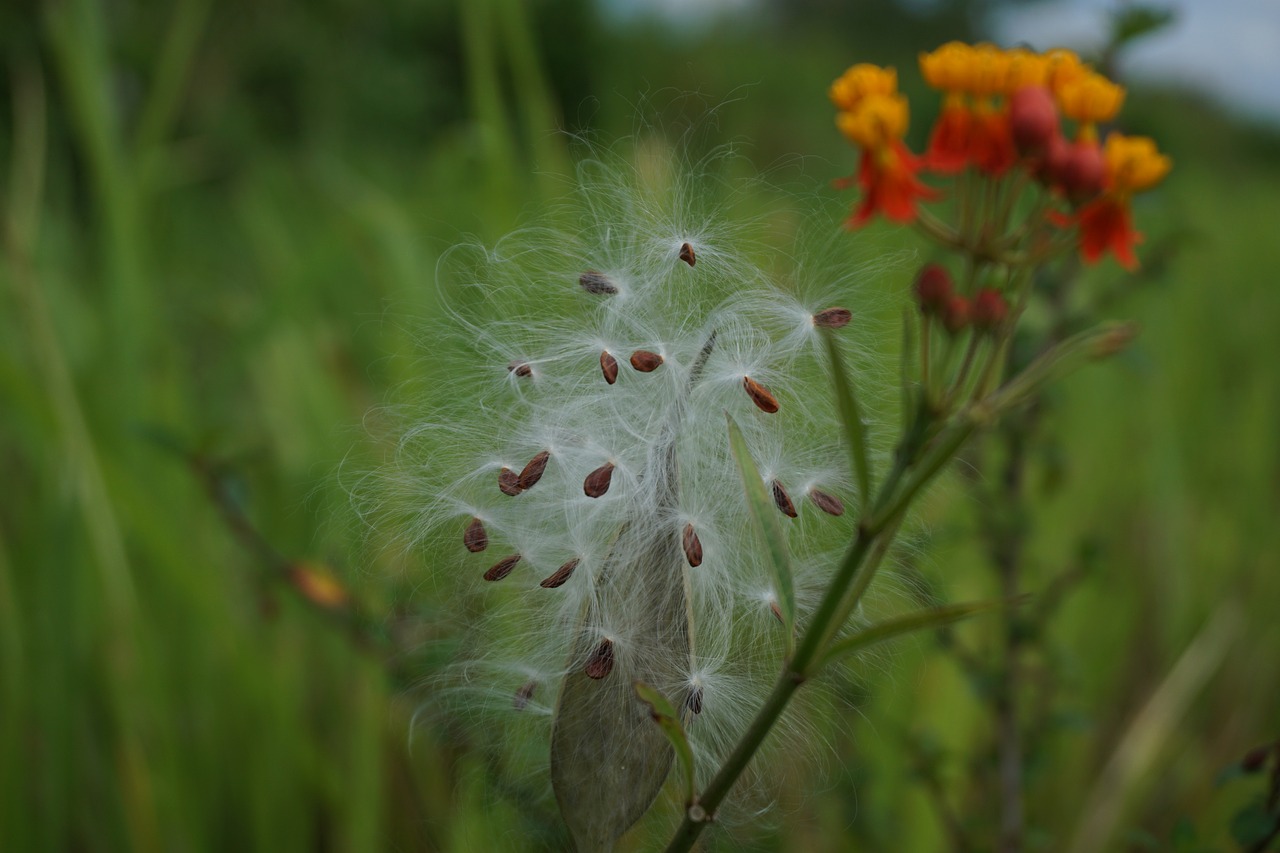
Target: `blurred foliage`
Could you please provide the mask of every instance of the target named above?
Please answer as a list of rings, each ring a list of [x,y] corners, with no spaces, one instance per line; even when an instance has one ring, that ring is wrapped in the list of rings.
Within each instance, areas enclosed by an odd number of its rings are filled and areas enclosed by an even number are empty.
[[[362,525],[351,482],[395,449],[382,406],[429,382],[433,365],[418,336],[434,308],[434,259],[464,231],[496,239],[555,194],[572,149],[552,128],[587,129],[606,140],[634,132],[646,111],[672,127],[717,107],[715,134],[701,144],[737,141],[760,169],[823,184],[853,167],[832,126],[825,87],[851,61],[894,61],[911,88],[914,51],[973,34],[971,6],[779,2],[706,28],[675,31],[649,19],[614,26],[586,0],[436,2],[20,0],[0,7],[0,238],[0,848],[7,850],[557,850],[560,831],[525,786],[445,719],[418,720],[414,685],[451,651],[434,618],[426,554]],[[1273,736],[1280,713],[1276,503],[1280,500],[1276,347],[1280,137],[1175,92],[1132,95],[1125,129],[1155,135],[1178,163],[1173,181],[1137,212],[1149,235],[1148,276],[1118,297],[1115,310],[1144,324],[1143,342],[1118,369],[1095,369],[1063,386],[1055,411],[1060,460],[1035,468],[1059,485],[1036,499],[1031,554],[1048,567],[1089,552],[1087,576],[1053,624],[1055,728],[1029,782],[1029,818],[1050,850],[1071,835],[1098,775],[1131,721],[1221,601],[1237,604],[1241,638],[1126,796],[1124,825],[1163,844],[1192,821],[1203,849],[1232,849],[1232,819],[1257,792],[1212,782],[1247,747]],[[924,639],[839,687],[858,711],[823,734],[835,752],[819,774],[799,763],[778,772],[797,783],[766,827],[727,828],[723,846],[763,850],[939,850],[946,829],[919,783],[925,767],[946,793],[964,785],[966,746],[979,743],[982,717],[960,671]],[[988,594],[965,502],[943,489],[921,521],[930,546],[900,570],[904,585],[961,600]],[[880,228],[859,236],[871,256],[908,238]],[[882,273],[886,293],[901,293],[911,270]],[[978,624],[958,629],[979,649],[990,639]]]

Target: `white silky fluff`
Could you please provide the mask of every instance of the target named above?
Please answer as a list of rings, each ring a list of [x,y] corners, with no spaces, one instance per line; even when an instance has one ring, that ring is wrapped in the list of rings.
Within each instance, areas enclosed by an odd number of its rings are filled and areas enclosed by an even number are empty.
[[[644,149],[631,162],[611,153],[581,162],[571,198],[538,225],[516,232],[493,246],[459,245],[440,260],[438,284],[448,319],[429,330],[426,393],[392,471],[398,508],[412,513],[414,534],[431,563],[433,595],[443,596],[463,638],[457,662],[431,680],[427,709],[449,711],[470,721],[477,737],[506,747],[504,769],[531,778],[546,778],[547,744],[561,678],[587,663],[569,652],[579,630],[614,642],[614,678],[625,678],[629,660],[671,652],[630,642],[643,633],[625,603],[607,602],[595,624],[583,625],[601,570],[624,524],[652,537],[677,537],[691,523],[704,548],[702,564],[670,567],[672,582],[686,582],[693,626],[692,658],[670,661],[684,683],[659,685],[678,706],[699,690],[702,712],[685,716],[704,783],[760,705],[782,666],[783,628],[772,612],[774,593],[767,557],[748,514],[740,473],[729,450],[726,413],[740,425],[768,487],[776,478],[788,492],[800,517],[782,519],[794,560],[796,593],[802,623],[851,538],[857,508],[815,312],[838,305],[853,311],[853,322],[837,331],[848,364],[878,367],[858,321],[868,302],[868,265],[832,259],[837,217],[813,217],[825,248],[807,253],[794,233],[806,217],[788,209],[734,225],[731,211],[762,193],[716,177],[735,161],[721,154],[691,165],[662,147]],[[504,466],[517,473],[542,450],[551,454],[541,481],[515,497],[500,492],[497,477]],[[653,467],[672,440],[678,465],[678,500],[669,506],[655,496]],[[616,465],[609,490],[597,499],[584,494],[584,478],[606,462]],[[758,409],[744,389],[744,375],[766,387],[780,404],[774,415]],[[482,520],[489,542],[483,553],[467,553],[462,536],[474,517]],[[841,498],[846,512],[837,519],[806,498],[814,487]],[[578,281],[587,271],[604,274],[619,290],[615,295],[587,292]],[[634,370],[627,360],[637,349],[657,352],[665,361],[649,374]],[[538,585],[571,558],[581,560],[571,579],[555,590]],[[522,558],[508,577],[490,583],[483,575],[500,560],[516,553]],[[606,384],[599,361],[604,350],[618,361],[617,384]],[[714,344],[696,383],[689,374],[714,333]],[[885,386],[879,376],[858,381],[863,392]],[[686,243],[697,256],[693,267],[679,259]],[[786,253],[764,248],[780,241],[790,245]]]

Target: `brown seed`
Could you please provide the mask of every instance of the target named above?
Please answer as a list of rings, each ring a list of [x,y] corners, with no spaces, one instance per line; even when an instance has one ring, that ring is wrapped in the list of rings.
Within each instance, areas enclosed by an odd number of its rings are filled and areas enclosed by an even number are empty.
[[[611,295],[619,293],[615,283],[605,275],[597,271],[588,271],[579,276],[579,285],[589,293],[600,295]]]
[[[482,519],[474,516],[464,533],[463,542],[468,551],[475,553],[483,552],[487,547],[488,543],[487,534]]]
[[[679,259],[687,263],[691,268],[696,264],[696,258],[694,249],[688,242],[682,244],[679,253]]]
[[[686,700],[686,707],[695,715],[701,714],[703,701],[703,691],[701,685],[693,685],[690,690]]]
[[[767,413],[776,413],[779,409],[778,401],[765,387],[748,376],[744,376],[744,388],[751,399],[759,409]]]
[[[553,589],[562,586],[571,576],[580,562],[580,558],[574,558],[563,564],[558,570],[548,577],[540,582],[540,587],[547,589]]]
[[[525,683],[516,691],[513,703],[514,710],[521,711],[525,709],[536,690],[538,683],[534,680],[530,680]]]
[[[772,495],[776,505],[781,512],[791,518],[796,518],[798,514],[796,510],[789,494],[783,485],[779,480],[774,479],[771,484]]]
[[[770,601],[769,606],[771,612],[778,622],[785,626],[785,620],[781,610],[777,602],[775,601]]]
[[[549,458],[549,451],[545,450],[538,453],[522,470],[518,478],[518,485],[521,490],[528,490],[538,483],[545,471]]]
[[[585,495],[592,498],[598,498],[605,494],[610,487],[612,474],[615,468],[613,462],[607,462],[587,475],[584,481],[583,488]]]
[[[845,508],[843,503],[837,496],[827,493],[816,488],[810,488],[808,495],[811,501],[821,510],[833,516],[841,516],[844,512]]]
[[[484,578],[487,581],[497,581],[506,577],[522,559],[521,555],[516,554],[506,557],[495,564],[485,573]]]
[[[527,362],[515,361],[511,361],[508,365],[508,371],[513,373],[519,377],[530,377],[533,372],[531,365]]]
[[[703,552],[699,537],[697,535],[692,523],[687,523],[684,528],[682,538],[683,549],[687,560],[691,567],[696,567],[700,565],[703,559]]]
[[[818,312],[813,315],[813,322],[815,326],[830,328],[840,328],[848,324],[852,317],[852,311],[839,307],[831,307]]]
[[[602,679],[611,673],[614,663],[613,641],[605,637],[592,652],[588,659],[584,668],[585,675],[596,680]]]
[[[521,488],[519,482],[519,476],[509,468],[503,466],[498,474],[498,485],[503,494],[511,496],[518,496],[521,492]]]
[[[619,367],[616,358],[606,350],[601,353],[600,360],[601,369],[606,382],[611,385],[615,383],[617,379]]]
[[[630,362],[633,368],[640,372],[651,372],[663,364],[664,358],[660,354],[645,350],[638,350],[631,355]]]

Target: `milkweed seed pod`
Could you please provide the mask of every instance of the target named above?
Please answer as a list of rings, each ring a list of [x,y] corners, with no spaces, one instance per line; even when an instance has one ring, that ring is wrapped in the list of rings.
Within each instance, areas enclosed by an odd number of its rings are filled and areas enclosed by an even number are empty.
[[[636,167],[590,160],[578,167],[576,194],[541,227],[517,232],[493,246],[459,245],[440,261],[439,288],[447,319],[431,336],[424,418],[404,439],[395,476],[433,571],[432,594],[450,598],[464,637],[457,663],[433,681],[432,701],[507,744],[531,779],[550,771],[555,797],[580,849],[606,847],[649,808],[666,778],[672,751],[632,690],[637,678],[662,692],[682,711],[704,783],[760,704],[779,670],[785,643],[767,557],[751,521],[741,476],[729,446],[726,413],[740,426],[761,476],[784,516],[800,616],[813,605],[856,518],[851,485],[822,337],[835,334],[849,364],[866,366],[871,348],[859,340],[865,268],[844,261],[825,267],[795,248],[771,256],[751,224],[732,226],[733,190],[710,169],[680,170],[659,153]]]

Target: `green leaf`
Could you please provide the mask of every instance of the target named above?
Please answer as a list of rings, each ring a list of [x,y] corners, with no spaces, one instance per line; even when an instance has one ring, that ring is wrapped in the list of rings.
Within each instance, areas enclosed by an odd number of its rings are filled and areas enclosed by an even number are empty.
[[[742,476],[750,514],[770,556],[775,590],[787,635],[786,641],[787,655],[791,654],[794,647],[795,601],[789,552],[779,513],[765,487],[763,479],[751,456],[742,432],[732,417],[728,416],[730,446]]]
[[[1277,818],[1268,813],[1262,797],[1260,795],[1235,814],[1230,822],[1230,832],[1237,844],[1243,848],[1252,849],[1275,831]]]
[[[929,608],[888,619],[863,629],[832,644],[823,657],[819,668],[849,656],[870,646],[905,634],[943,626],[982,612],[998,608],[1009,603],[1005,598]]]
[[[860,506],[867,507],[870,500],[870,470],[866,447],[865,429],[851,383],[845,371],[837,340],[833,334],[828,333],[825,337],[829,356],[837,404],[852,457],[853,468],[857,481]]]
[[[696,793],[694,769],[694,757],[692,749],[674,706],[660,691],[636,679],[633,685],[637,697],[648,706],[653,719],[671,744],[681,765],[685,779],[686,805],[692,805],[696,800]]]
[[[1125,4],[1112,13],[1112,48],[1118,49],[1135,40],[1146,37],[1166,28],[1175,22],[1176,16],[1173,9],[1155,5],[1139,4]]]

